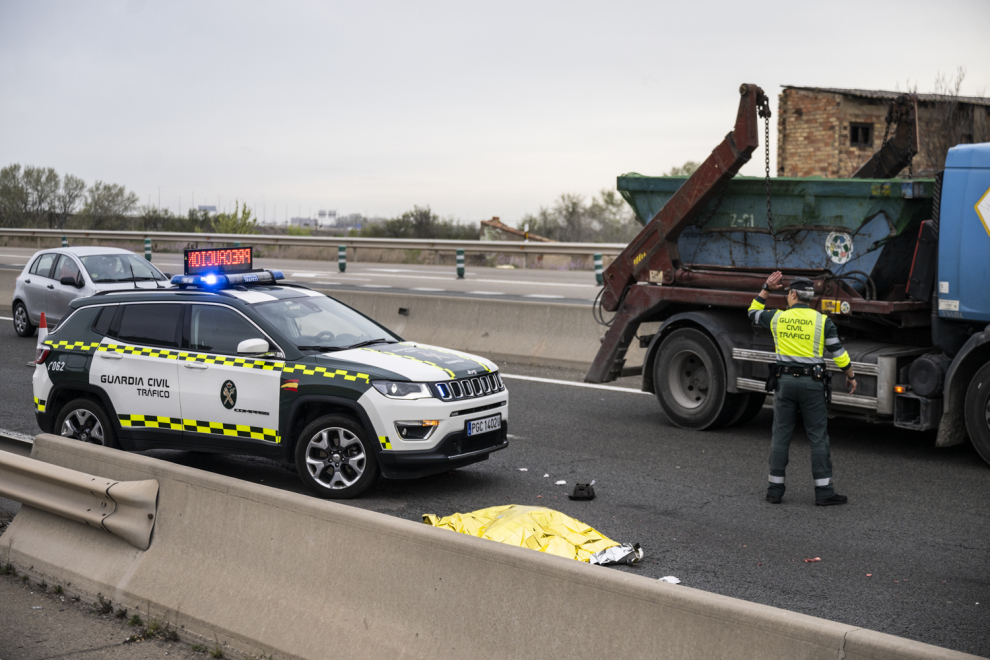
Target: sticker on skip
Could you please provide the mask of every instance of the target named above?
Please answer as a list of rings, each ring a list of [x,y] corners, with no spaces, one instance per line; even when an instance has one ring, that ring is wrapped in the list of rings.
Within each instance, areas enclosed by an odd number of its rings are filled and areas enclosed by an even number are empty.
[[[939,294],[949,294],[949,281],[939,281]]]
[[[939,311],[959,311],[959,300],[953,300],[939,299],[939,303],[938,305]]]

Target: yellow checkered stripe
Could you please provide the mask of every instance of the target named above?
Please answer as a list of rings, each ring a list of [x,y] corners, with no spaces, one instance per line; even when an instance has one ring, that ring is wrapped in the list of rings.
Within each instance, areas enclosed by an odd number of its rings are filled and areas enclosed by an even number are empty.
[[[135,346],[112,344],[99,345],[98,352],[107,352],[175,360],[187,362],[198,362],[202,363],[272,371],[280,371],[284,363],[206,354]]]
[[[83,342],[55,341],[47,340],[42,343],[54,349],[60,349],[76,351],[89,352],[95,350],[100,346],[99,342],[95,343]]]
[[[34,396],[34,405],[37,412],[44,413],[46,408],[46,400],[41,400]]]
[[[360,381],[370,385],[370,376],[364,373],[352,372],[340,369],[329,369],[325,367],[320,367],[308,365],[284,365],[281,372],[285,374],[298,373],[306,375],[321,375],[328,378],[341,378],[348,381]]]
[[[224,436],[244,438],[280,443],[280,437],[277,430],[235,424],[194,420],[147,415],[118,415],[119,420],[122,427],[137,428],[153,428],[180,431],[185,431]]]
[[[391,450],[392,446],[387,436],[379,436],[378,438],[382,449]]]

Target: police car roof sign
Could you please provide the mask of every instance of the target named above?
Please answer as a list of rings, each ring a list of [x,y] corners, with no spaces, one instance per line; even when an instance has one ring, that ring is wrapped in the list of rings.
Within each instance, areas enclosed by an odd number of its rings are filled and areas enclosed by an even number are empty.
[[[186,249],[184,253],[184,274],[189,275],[196,275],[210,273],[234,273],[247,272],[253,270],[253,247],[235,247],[228,248]]]

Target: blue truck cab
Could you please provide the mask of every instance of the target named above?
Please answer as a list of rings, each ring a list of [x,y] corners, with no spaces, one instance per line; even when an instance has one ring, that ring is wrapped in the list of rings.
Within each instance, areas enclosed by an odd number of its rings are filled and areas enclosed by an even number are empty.
[[[935,289],[936,305],[933,310],[932,344],[943,352],[945,363],[944,386],[940,388],[942,413],[938,421],[938,446],[946,446],[963,443],[968,436],[981,457],[990,464],[990,320],[990,143],[959,145],[949,150],[945,168],[936,187],[935,217],[938,240],[937,285]]]
[[[948,152],[941,191],[938,262],[938,314],[941,318],[990,322],[990,143],[959,145]]]

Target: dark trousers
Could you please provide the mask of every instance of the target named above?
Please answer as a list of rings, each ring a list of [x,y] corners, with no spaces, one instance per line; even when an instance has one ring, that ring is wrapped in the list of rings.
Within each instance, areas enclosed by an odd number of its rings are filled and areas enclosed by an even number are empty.
[[[774,416],[773,431],[769,461],[770,475],[768,494],[779,497],[785,493],[784,479],[790,444],[799,412],[803,418],[805,428],[811,447],[812,476],[814,480],[816,499],[827,499],[835,494],[832,478],[832,468],[827,430],[827,414],[824,389],[824,384],[807,376],[781,375],[774,398]]]

